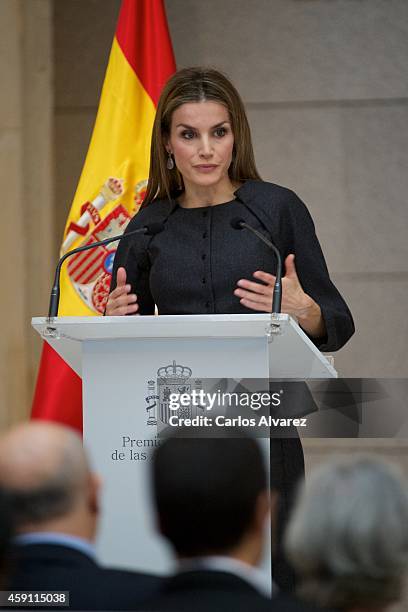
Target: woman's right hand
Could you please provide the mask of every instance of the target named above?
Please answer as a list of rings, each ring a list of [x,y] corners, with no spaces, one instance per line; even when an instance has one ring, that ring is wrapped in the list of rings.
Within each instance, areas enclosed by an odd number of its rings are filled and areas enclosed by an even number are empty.
[[[136,314],[139,307],[137,303],[137,295],[130,293],[131,285],[126,283],[126,271],[124,267],[120,267],[117,271],[117,282],[116,287],[110,294],[106,305],[105,316],[118,316],[130,314]]]

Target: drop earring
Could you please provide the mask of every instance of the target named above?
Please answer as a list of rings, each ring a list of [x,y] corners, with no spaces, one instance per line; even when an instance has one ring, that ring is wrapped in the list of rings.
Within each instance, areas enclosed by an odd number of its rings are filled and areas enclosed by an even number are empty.
[[[175,166],[173,158],[171,152],[168,152],[167,167],[168,170],[170,170],[174,169],[174,165]]]

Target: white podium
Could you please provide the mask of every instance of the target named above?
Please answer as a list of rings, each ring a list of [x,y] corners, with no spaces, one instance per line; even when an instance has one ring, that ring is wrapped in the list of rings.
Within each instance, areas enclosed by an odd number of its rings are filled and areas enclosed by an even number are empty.
[[[171,555],[154,529],[154,520],[149,493],[149,463],[151,451],[157,443],[157,422],[166,406],[170,390],[199,388],[201,379],[334,378],[337,372],[289,315],[279,315],[276,320],[281,332],[269,336],[271,316],[264,314],[245,315],[215,315],[116,317],[61,317],[48,324],[46,318],[33,318],[32,325],[83,380],[84,440],[94,468],[103,479],[103,518],[98,541],[100,559],[112,565],[162,573],[171,570]],[[264,567],[266,580],[270,580],[270,555],[266,553]],[[265,453],[269,460],[269,441],[262,440]]]

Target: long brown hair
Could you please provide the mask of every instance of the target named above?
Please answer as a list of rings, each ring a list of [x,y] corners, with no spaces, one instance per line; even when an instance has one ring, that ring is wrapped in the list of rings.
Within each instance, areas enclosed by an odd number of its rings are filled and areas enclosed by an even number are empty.
[[[152,133],[149,176],[146,194],[142,207],[146,206],[156,199],[166,198],[170,199],[184,189],[183,180],[176,167],[170,171],[167,167],[168,154],[165,147],[166,142],[170,135],[172,114],[180,105],[191,102],[215,101],[225,106],[229,113],[234,139],[234,144],[232,160],[229,170],[229,176],[232,181],[241,182],[249,179],[262,180],[256,168],[250,130],[243,103],[239,94],[227,77],[215,69],[199,67],[180,69],[168,80],[163,89],[158,104]]]

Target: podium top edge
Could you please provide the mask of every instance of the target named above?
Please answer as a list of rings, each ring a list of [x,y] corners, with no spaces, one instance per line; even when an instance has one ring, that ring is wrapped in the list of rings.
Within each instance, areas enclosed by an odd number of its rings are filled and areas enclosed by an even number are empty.
[[[213,314],[205,315],[201,314],[193,315],[162,315],[124,316],[67,316],[57,317],[53,319],[53,324],[78,324],[86,322],[92,325],[103,325],[107,323],[118,324],[151,324],[185,322],[196,323],[200,321],[207,322],[248,322],[252,321],[263,322],[267,322],[271,319],[271,315],[267,313],[259,314]],[[33,317],[31,320],[32,326],[49,324],[47,317]],[[281,321],[288,321],[291,317],[287,314],[282,313],[273,317]]]
[[[61,317],[50,319],[43,317],[32,318],[32,327],[44,338],[66,338],[83,341],[88,340],[122,338],[145,338],[220,337],[257,337],[266,336],[270,327],[277,331],[289,327],[298,328],[297,323],[287,314],[275,315],[272,319],[270,314],[261,314],[185,315],[135,316],[100,317],[96,316],[72,317]]]

